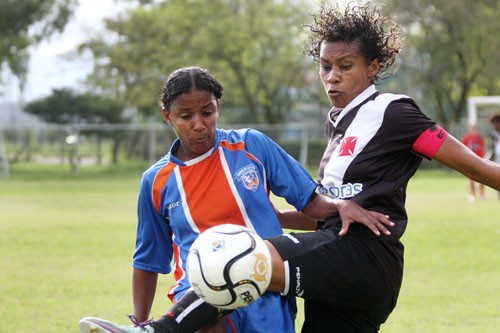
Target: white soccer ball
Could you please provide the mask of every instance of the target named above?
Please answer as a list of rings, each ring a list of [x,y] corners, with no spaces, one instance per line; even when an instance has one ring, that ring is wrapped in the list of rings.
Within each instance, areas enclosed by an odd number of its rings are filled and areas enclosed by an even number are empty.
[[[253,231],[241,225],[225,224],[213,227],[202,233],[192,244],[186,262],[188,278],[196,294],[206,302],[216,307],[226,309],[234,309],[245,306],[257,300],[266,290],[269,285],[271,277],[271,255],[263,239]]]

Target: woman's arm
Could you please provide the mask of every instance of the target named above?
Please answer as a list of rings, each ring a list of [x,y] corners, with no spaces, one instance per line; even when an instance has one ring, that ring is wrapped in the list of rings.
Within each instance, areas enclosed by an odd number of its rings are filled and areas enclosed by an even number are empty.
[[[436,153],[433,158],[443,164],[461,173],[470,179],[500,191],[500,164],[481,158],[469,149],[458,140],[449,134]]]
[[[153,272],[144,271],[139,269],[133,268],[133,297],[134,313],[137,318],[139,322],[143,322],[147,320],[150,314],[151,309],[154,299],[156,291],[158,274]]]
[[[275,208],[275,210],[279,220],[282,228],[298,230],[314,230],[316,227],[316,220],[309,217],[299,211],[293,210],[289,210],[281,211]]]

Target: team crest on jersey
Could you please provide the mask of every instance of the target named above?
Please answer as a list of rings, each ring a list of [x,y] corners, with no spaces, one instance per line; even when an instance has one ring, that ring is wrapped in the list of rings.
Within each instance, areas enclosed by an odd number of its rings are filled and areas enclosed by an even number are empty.
[[[339,156],[353,156],[357,140],[357,137],[354,137],[350,136],[352,137],[345,137],[342,141],[341,145],[339,149]]]
[[[242,182],[245,187],[246,188],[250,190],[255,191],[257,190],[260,182],[256,168],[254,165],[248,165],[238,170],[235,175],[235,179],[240,182]]]

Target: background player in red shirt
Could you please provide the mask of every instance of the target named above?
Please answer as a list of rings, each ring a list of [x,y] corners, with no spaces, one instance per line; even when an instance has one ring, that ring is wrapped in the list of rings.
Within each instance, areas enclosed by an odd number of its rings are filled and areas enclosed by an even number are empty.
[[[470,149],[477,155],[482,158],[485,156],[486,143],[485,138],[482,133],[477,130],[476,124],[472,124],[468,126],[468,131],[463,135],[462,139],[462,143]],[[478,194],[481,199],[485,199],[484,188],[484,184],[480,183],[470,180],[470,188],[469,201],[475,201]],[[477,187],[478,191],[475,191]]]

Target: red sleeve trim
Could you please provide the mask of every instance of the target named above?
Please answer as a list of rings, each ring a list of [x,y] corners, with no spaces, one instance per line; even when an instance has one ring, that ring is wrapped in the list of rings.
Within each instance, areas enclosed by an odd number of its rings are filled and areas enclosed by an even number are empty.
[[[429,128],[420,134],[412,146],[412,150],[422,156],[428,159],[432,159],[448,135],[446,131],[438,125],[434,125]]]

